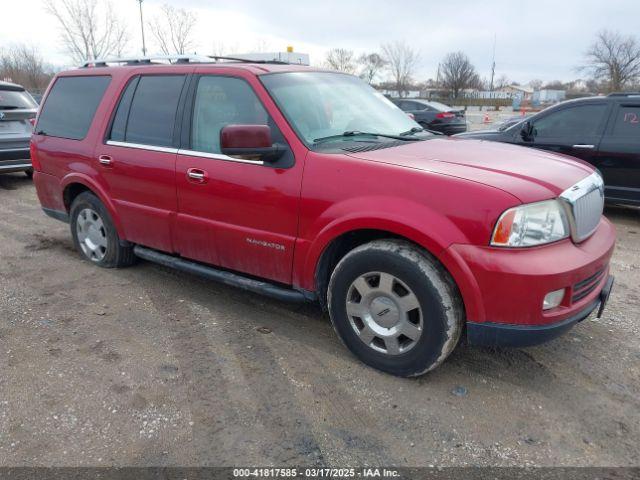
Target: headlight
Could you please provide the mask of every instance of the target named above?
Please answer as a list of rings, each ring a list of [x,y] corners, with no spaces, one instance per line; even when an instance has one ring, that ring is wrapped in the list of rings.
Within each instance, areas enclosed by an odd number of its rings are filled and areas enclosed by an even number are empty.
[[[569,225],[565,212],[559,201],[555,200],[551,200],[519,206],[509,209],[501,215],[495,227],[491,241],[491,245],[505,247],[526,247],[540,245],[560,240],[568,237],[570,232]]]

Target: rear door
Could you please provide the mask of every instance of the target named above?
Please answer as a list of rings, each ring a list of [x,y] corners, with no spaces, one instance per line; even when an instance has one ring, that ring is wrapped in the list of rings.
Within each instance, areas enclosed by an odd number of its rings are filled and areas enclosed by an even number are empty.
[[[605,134],[600,145],[596,166],[604,176],[606,197],[611,200],[618,200],[640,204],[640,102],[628,103],[623,103],[616,104]]]
[[[523,142],[524,145],[574,156],[595,165],[599,145],[606,123],[610,106],[608,102],[598,101],[596,102],[582,102],[578,104],[571,104],[548,113],[532,121],[534,129],[534,139],[529,142]]]
[[[220,130],[228,124],[265,124],[270,126],[274,143],[287,145],[286,140],[248,79],[232,76],[203,74],[194,77],[186,104],[192,106],[185,110],[182,146],[177,159],[176,178],[178,197],[178,212],[176,220],[175,239],[176,250],[183,256],[249,274],[289,284],[291,279],[294,246],[297,233],[298,207],[304,158],[295,158],[290,148],[283,157],[273,164],[223,155],[220,150]]]
[[[173,75],[163,74],[159,75],[141,75],[133,77],[122,94],[105,141],[96,148],[95,161],[108,188],[122,223],[126,237],[129,241],[168,252],[172,251],[171,227],[176,208],[175,166],[179,131],[176,120],[187,76],[183,74]]]

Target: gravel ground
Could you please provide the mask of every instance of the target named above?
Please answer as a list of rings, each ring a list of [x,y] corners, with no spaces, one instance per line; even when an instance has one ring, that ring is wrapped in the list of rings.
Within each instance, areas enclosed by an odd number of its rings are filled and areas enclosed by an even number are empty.
[[[146,263],[122,270],[102,270],[82,261],[73,249],[67,226],[42,215],[31,182],[21,175],[0,175],[0,466],[215,465],[398,465],[501,465],[638,466],[640,446],[640,209],[611,208],[605,213],[615,222],[620,239],[611,266],[617,282],[604,319],[589,318],[563,337],[545,345],[527,349],[485,349],[460,346],[442,367],[420,379],[399,379],[365,367],[346,351],[334,334],[327,318],[315,306],[292,306]]]

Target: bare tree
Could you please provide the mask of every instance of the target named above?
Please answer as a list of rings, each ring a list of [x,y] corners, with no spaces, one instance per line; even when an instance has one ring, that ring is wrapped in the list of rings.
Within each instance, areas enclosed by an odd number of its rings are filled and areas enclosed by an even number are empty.
[[[183,55],[188,53],[195,47],[195,41],[193,37],[195,25],[197,20],[194,13],[182,8],[175,8],[169,5],[165,4],[161,7],[161,13],[153,18],[148,24],[152,34],[156,41],[161,51],[166,55],[174,54]]]
[[[382,46],[383,57],[386,62],[394,82],[398,95],[402,97],[409,87],[420,57],[417,51],[406,43],[397,40],[396,42],[384,44]]]
[[[13,45],[4,50],[0,50],[0,79],[4,79],[21,85],[31,92],[40,92],[44,91],[54,74],[54,68],[50,65],[44,62],[42,58],[34,48],[23,44]]]
[[[550,90],[565,90],[566,88],[565,84],[559,80],[554,80],[549,82],[548,82],[542,86],[543,89]]]
[[[499,90],[510,85],[511,83],[509,79],[505,74],[502,74],[496,78],[494,82],[494,89]]]
[[[375,52],[373,53],[363,54],[357,59],[361,69],[360,77],[370,84],[372,84],[376,78],[385,67],[387,63],[381,55]]]
[[[609,91],[618,91],[630,86],[640,78],[640,42],[633,36],[625,36],[613,31],[603,30],[596,35],[596,39],[586,53],[587,66],[583,68],[591,73],[594,79],[607,82]]]
[[[529,86],[535,90],[540,90],[543,85],[543,81],[539,79],[534,79],[529,82]]]
[[[240,52],[240,48],[238,43],[231,43],[231,44],[221,40],[216,40],[212,42],[211,51],[210,55],[217,56],[231,56],[236,53]]]
[[[478,77],[474,67],[467,56],[463,52],[459,52],[449,53],[443,60],[441,64],[441,71],[443,86],[452,92],[454,98],[457,98],[461,91],[472,86],[477,83]]]
[[[121,55],[128,42],[128,36],[125,25],[117,15],[113,6],[109,0],[44,0],[45,10],[57,19],[61,32],[61,38],[65,49],[75,63],[80,63],[89,60],[116,55]]]
[[[340,48],[335,48],[328,51],[325,60],[329,68],[348,73],[354,73],[356,69],[355,62],[354,51]]]

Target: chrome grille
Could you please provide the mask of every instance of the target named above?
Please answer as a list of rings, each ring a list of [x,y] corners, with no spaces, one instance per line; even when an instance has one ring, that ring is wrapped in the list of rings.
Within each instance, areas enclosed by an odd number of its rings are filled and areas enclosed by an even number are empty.
[[[561,194],[560,198],[564,201],[567,208],[570,220],[572,238],[576,242],[580,242],[591,236],[596,229],[600,221],[602,215],[604,204],[604,187],[602,179],[598,173],[593,174],[579,182]]]

